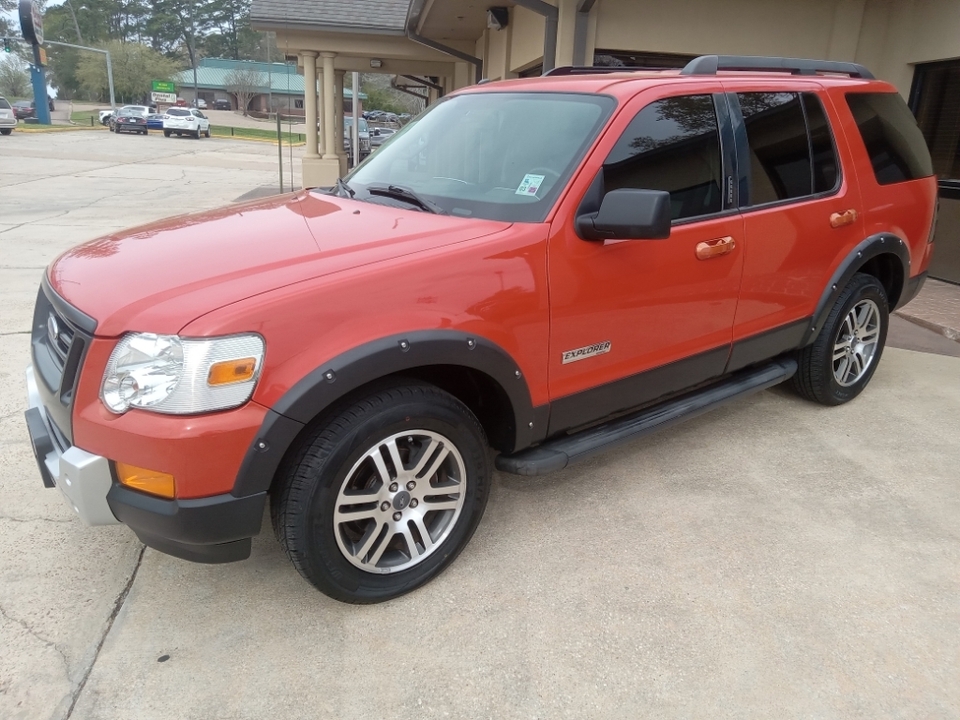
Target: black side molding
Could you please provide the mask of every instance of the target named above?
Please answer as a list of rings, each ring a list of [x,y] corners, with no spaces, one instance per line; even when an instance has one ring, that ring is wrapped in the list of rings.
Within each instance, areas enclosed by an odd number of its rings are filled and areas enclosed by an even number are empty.
[[[677,423],[697,416],[733,400],[778,384],[792,377],[797,371],[796,359],[783,358],[760,367],[742,371],[703,389],[653,407],[584,430],[574,434],[557,437],[538,446],[512,455],[499,455],[496,460],[497,470],[525,476],[541,475],[565,468],[570,464],[629,441],[666,428]]]
[[[718,71],[729,70],[738,71],[776,71],[802,75],[814,75],[818,73],[844,74],[855,78],[874,79],[874,75],[864,66],[849,62],[763,56],[705,55],[691,60],[681,71],[681,75],[716,75]]]

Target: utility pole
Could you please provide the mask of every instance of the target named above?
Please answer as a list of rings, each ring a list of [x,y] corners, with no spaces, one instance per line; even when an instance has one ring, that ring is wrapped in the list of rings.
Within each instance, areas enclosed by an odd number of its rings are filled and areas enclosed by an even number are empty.
[[[360,135],[359,126],[359,111],[358,107],[359,97],[359,72],[352,72],[352,113],[353,117],[352,130],[352,137],[353,163],[355,168],[360,162],[360,146],[359,139]]]

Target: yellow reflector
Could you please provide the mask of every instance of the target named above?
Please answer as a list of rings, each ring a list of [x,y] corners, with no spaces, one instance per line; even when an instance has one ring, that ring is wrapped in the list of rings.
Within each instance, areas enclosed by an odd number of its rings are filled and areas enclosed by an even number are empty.
[[[212,365],[208,375],[208,384],[212,386],[224,385],[246,381],[253,378],[256,367],[256,358],[250,357],[241,359],[219,362]]]
[[[163,497],[171,498],[175,497],[175,484],[174,477],[169,474],[137,467],[119,462],[115,462],[116,470],[119,482],[124,485],[144,492]]]

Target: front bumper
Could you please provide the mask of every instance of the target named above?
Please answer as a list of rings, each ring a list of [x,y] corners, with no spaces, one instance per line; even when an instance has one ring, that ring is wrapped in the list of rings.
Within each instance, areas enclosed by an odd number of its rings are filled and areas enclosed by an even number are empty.
[[[144,544],[171,555],[196,562],[217,563],[236,561],[249,557],[252,537],[259,534],[266,501],[266,492],[240,497],[227,494],[195,499],[168,500],[144,494],[121,485],[114,480],[110,462],[105,458],[66,444],[61,434],[54,431],[41,399],[32,365],[26,372],[28,396],[27,427],[44,486],[60,488],[68,504],[87,525],[96,526],[123,523],[132,529]]]

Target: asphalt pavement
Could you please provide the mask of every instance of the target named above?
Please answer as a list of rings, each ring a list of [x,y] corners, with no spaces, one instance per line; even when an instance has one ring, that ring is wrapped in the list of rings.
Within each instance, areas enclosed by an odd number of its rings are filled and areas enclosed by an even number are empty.
[[[470,545],[445,574],[421,590],[386,604],[356,608],[331,601],[304,582],[283,556],[266,523],[249,560],[229,565],[196,565],[144,548],[126,527],[85,528],[56,492],[42,487],[23,424],[29,324],[42,268],[60,252],[83,240],[164,216],[219,206],[276,181],[275,147],[235,141],[118,137],[100,131],[0,137],[0,718],[7,720],[350,718],[960,718],[960,362],[947,338],[898,318],[891,324],[891,340],[869,389],[853,403],[831,409],[807,403],[778,387],[542,479],[496,474],[486,515]]]

